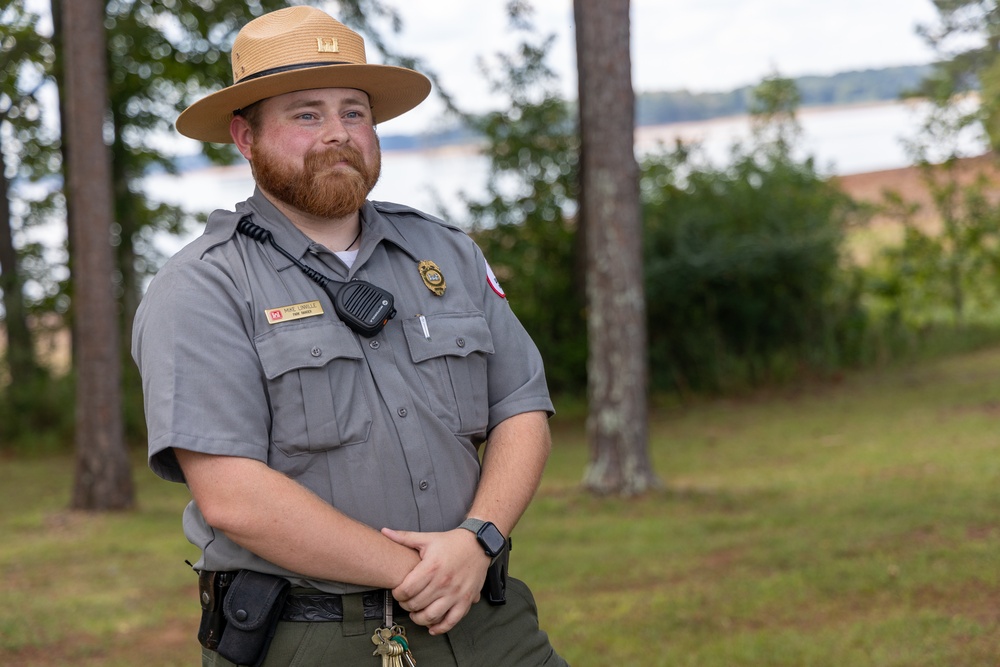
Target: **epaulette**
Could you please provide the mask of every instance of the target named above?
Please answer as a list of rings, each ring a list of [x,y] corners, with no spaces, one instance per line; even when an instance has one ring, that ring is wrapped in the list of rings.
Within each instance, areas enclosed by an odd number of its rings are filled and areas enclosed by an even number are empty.
[[[374,201],[370,201],[373,207],[381,214],[406,215],[413,215],[450,229],[465,233],[462,228],[418,209],[405,205],[392,202]]]

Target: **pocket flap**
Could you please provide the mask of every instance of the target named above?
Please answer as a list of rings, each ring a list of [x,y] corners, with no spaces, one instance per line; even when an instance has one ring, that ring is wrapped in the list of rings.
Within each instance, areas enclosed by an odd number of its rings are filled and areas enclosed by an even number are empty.
[[[255,339],[256,348],[266,377],[272,380],[291,370],[301,368],[319,368],[337,358],[361,359],[363,356],[356,338],[346,326],[329,323],[314,325],[294,327],[282,327],[262,335]]]
[[[433,358],[445,356],[453,356],[464,357],[476,352],[491,354],[495,351],[491,334],[487,321],[482,313],[445,314],[425,315],[423,323],[420,317],[406,318],[402,323],[405,336],[414,362],[418,363]]]
[[[253,632],[259,630],[265,626],[277,606],[283,603],[284,595],[290,585],[287,579],[248,570],[240,570],[227,593],[222,607],[226,620],[234,627],[245,632]]]

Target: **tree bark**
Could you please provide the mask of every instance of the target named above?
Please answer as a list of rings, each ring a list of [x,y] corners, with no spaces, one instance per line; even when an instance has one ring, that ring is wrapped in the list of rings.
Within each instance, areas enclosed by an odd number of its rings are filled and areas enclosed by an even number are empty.
[[[574,0],[578,62],[581,145],[581,220],[587,259],[588,345],[588,412],[587,432],[592,455],[582,483],[590,491],[602,494],[636,495],[662,485],[653,471],[648,453],[648,383],[646,317],[642,262],[642,233],[638,167],[633,151],[635,103],[631,80],[629,0]]]
[[[0,290],[3,294],[4,318],[7,339],[4,354],[7,363],[8,379],[13,386],[28,384],[39,374],[39,369],[34,351],[32,335],[28,325],[27,310],[23,290],[23,282],[20,274],[18,256],[14,243],[10,206],[10,185],[5,173],[5,166],[0,159]]]
[[[118,311],[113,291],[114,264],[111,242],[112,208],[110,157],[104,139],[107,93],[107,74],[103,0],[77,0],[61,3],[62,25],[73,27],[62,32],[65,57],[65,122],[67,151],[67,205],[73,254],[72,260],[74,324],[77,375],[75,444],[76,462],[72,508],[92,510],[119,510],[133,507],[134,495],[128,452],[124,442],[122,409]]]

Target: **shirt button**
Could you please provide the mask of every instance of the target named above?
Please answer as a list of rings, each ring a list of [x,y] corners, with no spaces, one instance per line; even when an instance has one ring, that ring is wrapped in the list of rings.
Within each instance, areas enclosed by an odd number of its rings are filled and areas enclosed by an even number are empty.
[[[407,415],[407,411],[406,408],[398,408],[397,413],[400,417],[404,417],[404,419]]]
[[[320,347],[313,347],[310,352],[313,357],[318,357],[322,355],[322,351]]]
[[[373,340],[369,342],[369,347],[374,350],[375,350],[379,349],[380,345],[379,341]]]
[[[427,490],[429,486],[429,484],[426,480],[422,480],[419,484],[419,489],[422,490]]]
[[[464,348],[466,344],[465,338],[460,337],[455,340],[459,348]]]

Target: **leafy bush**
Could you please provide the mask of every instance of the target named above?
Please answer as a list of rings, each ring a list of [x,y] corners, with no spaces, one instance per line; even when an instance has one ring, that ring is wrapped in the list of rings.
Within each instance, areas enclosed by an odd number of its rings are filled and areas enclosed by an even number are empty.
[[[572,108],[553,90],[554,76],[543,62],[552,38],[537,45],[523,42],[514,55],[500,56],[500,74],[492,82],[494,89],[510,96],[510,107],[469,120],[470,124],[487,139],[485,153],[492,163],[485,201],[466,200],[473,233],[510,300],[511,306],[537,345],[545,361],[548,383],[552,392],[583,394],[586,387],[586,332],[583,273],[579,265],[574,214],[576,205],[578,140]]]
[[[66,450],[72,442],[75,422],[75,392],[74,375],[53,376],[46,372],[40,372],[32,380],[14,384],[8,384],[0,389],[0,452],[37,455]]]
[[[859,356],[867,320],[859,306],[860,286],[840,265],[843,234],[856,210],[850,198],[818,176],[811,161],[798,162],[771,144],[748,149],[734,148],[731,165],[720,168],[698,163],[697,154],[683,146],[645,160],[642,171],[642,191],[644,200],[646,284],[653,386],[657,389],[718,389],[738,383],[754,383],[809,367],[833,367]]]

